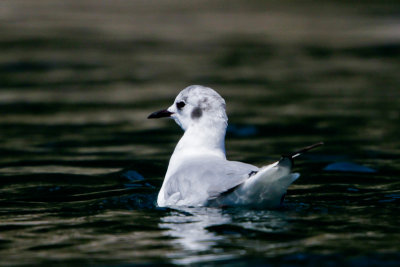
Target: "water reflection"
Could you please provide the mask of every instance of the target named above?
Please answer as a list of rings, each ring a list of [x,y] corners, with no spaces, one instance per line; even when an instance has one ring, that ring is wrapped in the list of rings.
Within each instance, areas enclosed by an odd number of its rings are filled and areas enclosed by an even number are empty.
[[[167,236],[175,238],[171,242],[176,251],[167,255],[174,263],[185,264],[205,260],[227,258],[234,256],[232,255],[222,255],[213,249],[217,242],[219,240],[223,238],[223,236],[218,236],[214,233],[207,230],[207,227],[230,223],[232,220],[231,215],[222,213],[220,209],[200,207],[190,208],[187,207],[167,213],[165,217],[161,218],[160,228],[168,230],[163,233]]]
[[[276,233],[286,232],[289,228],[288,220],[286,212],[282,210],[278,211],[262,211],[234,209],[224,210],[213,208],[198,207],[192,208],[187,207],[169,211],[160,221],[159,228],[167,230],[163,233],[167,237],[172,237],[171,245],[175,250],[167,255],[175,264],[187,264],[209,260],[224,260],[237,258],[244,254],[246,246],[252,247],[253,238],[257,236],[262,236],[266,237],[264,248],[269,248],[273,255],[275,247],[280,247],[280,241],[276,239]],[[239,242],[241,246],[237,246],[236,242]]]

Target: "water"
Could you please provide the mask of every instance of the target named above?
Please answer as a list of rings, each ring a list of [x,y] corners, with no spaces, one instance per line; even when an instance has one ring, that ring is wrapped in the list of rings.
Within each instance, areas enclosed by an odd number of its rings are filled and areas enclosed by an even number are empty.
[[[9,1],[1,2],[0,56],[0,265],[48,264],[112,266],[143,264],[243,265],[312,266],[396,266],[400,265],[399,238],[400,166],[399,117],[400,95],[400,41],[398,35],[400,7],[397,2],[373,3],[354,6],[341,1],[317,4],[306,1],[301,7],[288,2],[236,1],[227,4],[202,1],[189,3],[118,1],[109,4],[86,0],[77,2],[49,1]],[[172,121],[145,119],[151,112],[169,106],[178,92],[189,84],[203,84],[215,88],[226,99],[230,125],[226,145],[229,158],[260,165],[272,162],[281,155],[319,141],[325,141],[325,146],[304,156],[296,162],[295,170],[303,175],[289,190],[284,208],[277,210],[257,210],[201,208],[167,209],[155,207],[155,200],[167,167],[169,157],[182,132]]]

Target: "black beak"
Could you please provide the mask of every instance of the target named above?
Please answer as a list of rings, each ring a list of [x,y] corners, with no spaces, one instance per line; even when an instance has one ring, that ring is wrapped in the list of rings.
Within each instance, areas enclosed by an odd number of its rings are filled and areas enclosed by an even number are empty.
[[[154,112],[148,116],[148,119],[160,118],[165,117],[169,117],[174,113],[167,111],[169,110],[162,110]]]

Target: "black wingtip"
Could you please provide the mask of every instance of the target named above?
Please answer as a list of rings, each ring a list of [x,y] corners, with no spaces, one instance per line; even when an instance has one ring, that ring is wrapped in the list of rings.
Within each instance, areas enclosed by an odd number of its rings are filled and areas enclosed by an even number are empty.
[[[287,155],[282,155],[283,158],[288,158],[292,160],[297,157],[309,151],[310,150],[320,146],[324,145],[324,142],[320,142],[313,144],[309,146],[303,148],[291,154]]]

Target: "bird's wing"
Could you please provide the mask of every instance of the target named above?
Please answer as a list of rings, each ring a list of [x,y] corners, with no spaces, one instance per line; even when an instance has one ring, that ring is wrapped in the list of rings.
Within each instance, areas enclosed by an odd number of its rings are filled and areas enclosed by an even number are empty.
[[[215,157],[198,157],[185,159],[172,175],[166,188],[167,195],[172,195],[178,191],[180,194],[180,203],[186,205],[193,205],[202,204],[209,199],[218,196],[222,193],[244,182],[250,176],[258,171],[257,167],[246,163],[231,161]]]
[[[243,182],[217,196],[216,198],[210,199],[207,206],[236,206],[238,205],[243,206],[266,207],[270,208],[279,206],[288,186],[299,177],[299,174],[294,173],[290,174],[292,163],[289,158],[282,158],[281,160],[272,164],[260,168],[258,172],[247,179]]]
[[[257,173],[259,169],[258,167],[248,164],[240,162],[234,161],[228,161],[224,160],[224,161],[215,162],[215,167],[219,167],[210,178],[214,177],[216,178],[209,181],[210,185],[208,189],[209,197],[213,197],[217,196],[226,191],[242,183],[255,173]]]
[[[241,183],[224,192],[217,197],[209,201],[208,206],[244,206],[272,208],[277,207],[282,204],[288,186],[301,176],[297,173],[290,173],[293,165],[293,159],[306,152],[316,147],[323,145],[324,143],[321,142],[305,147],[291,154],[282,156],[280,160],[272,164],[260,168],[259,171]]]

